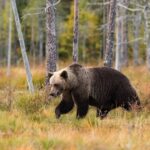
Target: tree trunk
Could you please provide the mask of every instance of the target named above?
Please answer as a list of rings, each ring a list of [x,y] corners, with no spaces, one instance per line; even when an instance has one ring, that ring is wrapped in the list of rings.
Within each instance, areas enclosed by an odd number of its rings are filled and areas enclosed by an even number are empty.
[[[2,2],[1,7],[4,8],[6,3],[6,0],[2,0]]]
[[[148,69],[150,70],[150,4],[147,4],[144,11],[145,22],[146,22],[145,33],[146,35],[145,34],[146,38],[147,48],[146,60]]]
[[[134,39],[137,39],[139,36],[139,32],[141,21],[141,12],[136,12],[135,15],[134,24],[133,22],[134,26]],[[133,54],[133,58],[134,64],[135,66],[139,65],[139,41],[135,41],[134,43]]]
[[[86,59],[86,34],[84,34],[83,37],[83,47],[82,54],[82,58],[85,63]]]
[[[31,35],[30,48],[30,57],[33,58],[33,62],[35,65],[35,50],[34,37],[34,21],[32,18],[31,27]]]
[[[106,43],[107,41],[105,55],[104,66],[111,67],[112,67],[113,52],[114,40],[114,30],[115,24],[116,8],[116,0],[111,0],[110,3],[109,19],[109,23],[107,36],[107,40]]]
[[[46,44],[47,58],[47,71],[46,82],[46,86],[49,82],[48,76],[48,72],[52,72],[56,71],[57,54],[56,47],[56,28],[55,21],[56,23],[55,14],[53,3],[54,5],[54,0],[47,0],[46,7],[47,14],[46,19],[47,36]]]
[[[128,16],[128,11],[127,10],[122,8],[122,15],[125,16],[125,19],[123,19],[122,24],[123,28],[122,26],[122,66],[127,66],[128,64],[128,19],[127,14]],[[122,1],[124,6],[128,7],[129,1],[130,0],[124,0]]]
[[[27,80],[30,92],[34,92],[34,89],[32,81],[32,75],[31,75],[29,63],[28,58],[26,52],[26,51],[23,35],[22,33],[20,21],[17,8],[16,3],[16,1],[15,0],[11,0],[12,7],[15,19],[16,27],[18,34],[20,44],[21,48],[22,55],[24,63],[26,70]]]
[[[121,59],[122,61],[121,57],[122,43],[122,31],[121,33],[122,29],[122,19],[119,17],[123,17],[122,16],[121,8],[119,7],[117,7],[116,10],[116,15],[118,19],[116,25],[116,51],[115,55],[116,53],[115,64],[115,69],[120,71],[121,69],[121,63],[122,65]]]
[[[7,60],[7,76],[10,76],[11,60],[11,45],[12,31],[12,11],[11,6],[10,4],[10,9],[9,22],[9,30],[8,43],[8,52],[7,57],[8,55]]]
[[[14,52],[15,54],[13,60],[15,61],[13,62],[16,66],[18,63],[18,57],[19,59],[18,54],[17,46],[18,44],[18,40],[17,35],[14,35],[14,41],[13,46]],[[16,27],[15,29],[14,27],[14,33],[18,32],[17,31]]]
[[[102,45],[102,48],[100,50],[101,58],[103,59],[104,58],[104,54],[106,47],[106,37],[107,33],[106,35],[107,31],[106,33],[107,29],[104,28],[103,31]],[[107,9],[105,8],[108,8],[103,6],[101,7],[100,8],[100,12],[102,8],[103,11],[103,24],[107,24]],[[105,3],[105,0],[103,0],[103,3]]]
[[[78,62],[78,0],[74,0],[74,32],[73,47],[73,62]]]
[[[39,62],[42,63],[43,59],[43,39],[44,35],[43,37],[43,31],[42,20],[39,16]]]

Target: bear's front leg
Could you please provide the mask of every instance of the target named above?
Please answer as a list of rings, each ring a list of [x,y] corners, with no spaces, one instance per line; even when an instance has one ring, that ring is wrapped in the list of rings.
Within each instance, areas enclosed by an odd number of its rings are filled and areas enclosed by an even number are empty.
[[[62,100],[58,106],[56,107],[55,112],[56,118],[60,118],[61,114],[63,114],[67,113],[72,110],[72,109],[74,105],[74,101],[73,103],[72,99],[66,100],[67,99],[62,99]]]
[[[77,114],[76,115],[77,119],[79,119],[85,117],[88,111],[88,102],[84,101],[83,102],[77,103]]]
[[[87,115],[89,105],[88,96],[88,95],[87,91],[82,89],[78,88],[76,92],[75,90],[72,94],[73,101],[75,102],[77,106],[77,110],[76,117],[78,119],[85,117],[86,113]]]

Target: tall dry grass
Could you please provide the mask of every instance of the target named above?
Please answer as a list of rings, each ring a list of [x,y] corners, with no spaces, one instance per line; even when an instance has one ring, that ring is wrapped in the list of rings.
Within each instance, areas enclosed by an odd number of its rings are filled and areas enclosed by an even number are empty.
[[[107,118],[103,120],[96,118],[96,110],[91,107],[88,114],[84,119],[79,120],[75,119],[76,109],[75,107],[69,114],[63,115],[58,121],[55,117],[54,111],[56,106],[59,102],[59,98],[55,99],[48,103],[44,91],[44,84],[45,72],[43,68],[44,67],[32,68],[33,79],[36,90],[35,94],[31,95],[27,90],[27,85],[25,76],[25,72],[23,68],[12,68],[11,78],[7,79],[5,68],[0,70],[0,149],[5,150],[47,150],[51,149],[62,150],[123,150],[150,150],[150,78],[150,73],[143,65],[142,67],[132,68],[134,67],[125,68],[123,71],[129,78],[136,89],[142,102],[143,108],[142,112],[127,112],[120,108],[117,109],[110,112]],[[11,108],[10,110],[9,101],[10,97],[12,101]]]

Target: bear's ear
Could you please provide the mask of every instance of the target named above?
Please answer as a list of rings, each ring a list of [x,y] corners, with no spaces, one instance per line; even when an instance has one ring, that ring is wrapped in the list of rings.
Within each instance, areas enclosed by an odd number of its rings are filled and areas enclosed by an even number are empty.
[[[48,72],[48,77],[50,80],[51,76],[53,76],[53,72]]]
[[[68,74],[67,71],[63,70],[65,71],[61,71],[63,72],[59,75],[63,78],[66,79],[68,78]]]

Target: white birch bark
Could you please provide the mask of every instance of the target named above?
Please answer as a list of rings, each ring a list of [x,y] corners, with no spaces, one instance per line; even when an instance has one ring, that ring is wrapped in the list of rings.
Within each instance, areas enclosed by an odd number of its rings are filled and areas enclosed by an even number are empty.
[[[107,31],[108,30],[104,29],[103,32],[102,45],[101,56],[102,60],[104,57],[104,53],[106,49],[106,39]],[[107,15],[108,17],[108,5],[107,7],[105,6],[106,7],[102,6],[103,12],[103,23],[106,24],[108,19]],[[103,3],[105,3],[105,0],[103,0]]]
[[[49,83],[48,72],[52,72],[56,71],[57,56],[58,58],[57,54],[56,37],[56,22],[54,6],[54,0],[47,0],[46,5],[46,14],[47,12],[46,20],[47,36],[46,42],[47,62],[46,84],[47,86]]]
[[[133,22],[134,26],[134,39],[137,39],[139,36],[139,32],[141,21],[141,12],[136,12],[135,15],[134,24]],[[135,41],[134,43],[133,52],[133,61],[135,66],[139,65],[139,41]]]
[[[11,0],[11,3],[14,15],[16,26],[16,27],[18,34],[20,44],[21,48],[22,55],[24,64],[26,71],[27,81],[29,89],[30,92],[34,92],[33,82],[32,81],[32,77],[30,69],[30,67],[28,59],[26,52],[25,41],[24,43],[23,33],[22,33],[20,21],[17,8],[16,3],[16,1],[15,0]]]
[[[145,29],[146,43],[147,47],[146,56],[146,61],[148,69],[150,70],[150,4],[148,4],[145,6],[144,15],[146,24]]]
[[[74,0],[74,32],[73,47],[73,62],[78,62],[78,0]]]
[[[105,55],[104,66],[111,67],[112,67],[113,52],[114,42],[114,31],[115,25],[116,9],[116,2],[118,1],[114,0],[111,0],[110,3],[109,19],[108,31],[107,35],[106,48]]]
[[[116,51],[115,56],[116,54],[115,61],[115,69],[121,71],[122,62],[121,61],[121,57],[122,43],[122,31],[121,33],[122,29],[122,19],[118,19],[116,24],[116,44],[117,42],[116,47]],[[116,9],[116,14],[117,18],[119,18],[121,15],[121,9],[122,8],[118,7]]]
[[[127,66],[128,64],[128,17],[124,17],[126,18],[122,20],[122,44],[123,42],[122,47],[122,57],[121,55],[122,59],[122,66]],[[128,14],[128,13],[127,9],[121,8],[122,11],[121,12],[123,16],[127,16]],[[129,0],[122,0],[122,4],[126,7],[128,8],[129,2]]]

